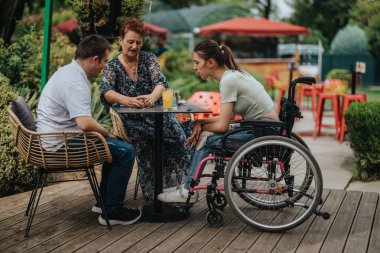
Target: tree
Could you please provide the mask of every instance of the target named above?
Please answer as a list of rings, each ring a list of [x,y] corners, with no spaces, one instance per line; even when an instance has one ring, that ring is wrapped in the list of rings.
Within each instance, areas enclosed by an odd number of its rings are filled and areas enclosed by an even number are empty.
[[[365,30],[367,35],[369,48],[371,53],[380,60],[380,1],[368,0],[358,0],[356,5],[351,11],[351,22],[358,25]]]
[[[368,31],[367,33],[369,46],[370,48],[370,52],[378,59],[380,59],[380,14],[377,14],[374,18],[373,17],[369,23]]]
[[[67,0],[67,2],[74,12],[75,13],[84,35],[93,34],[95,33],[103,35],[107,37],[113,37],[117,34],[120,27],[126,18],[131,17],[139,17],[142,15],[144,6],[144,1],[140,0],[94,0],[90,1],[76,0]]]
[[[16,20],[18,20],[22,18],[22,16],[24,9],[25,4],[25,0],[0,0],[0,35],[3,40],[8,43],[10,40],[12,36],[15,29]]]
[[[380,1],[370,0],[357,0],[357,4],[351,9],[351,13],[350,14],[352,22],[353,22],[364,28],[368,27],[369,24],[374,17],[379,13],[380,13]]]
[[[310,27],[308,28],[319,30],[326,39],[327,37],[328,44],[324,44],[325,49],[330,44],[337,31],[344,27],[348,24],[350,17],[350,12],[354,7],[357,0],[347,0],[343,1],[339,0],[294,0],[293,7],[295,11],[293,16],[290,20],[292,23],[300,25]]]

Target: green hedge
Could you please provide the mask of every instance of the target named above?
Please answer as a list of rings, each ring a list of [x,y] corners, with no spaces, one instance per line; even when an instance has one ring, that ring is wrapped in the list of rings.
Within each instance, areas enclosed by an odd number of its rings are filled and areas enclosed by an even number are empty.
[[[21,159],[15,146],[15,142],[10,130],[8,113],[6,109],[10,102],[18,96],[12,91],[9,85],[9,79],[8,79],[0,73],[0,123],[0,165],[0,197],[27,190],[31,188],[33,181],[34,169],[31,167],[26,165]]]
[[[345,113],[345,118],[351,146],[354,152],[356,161],[356,167],[355,176],[362,180],[369,180],[378,179],[380,176],[380,133],[379,129],[380,123],[380,102],[368,102],[366,103],[352,103]]]

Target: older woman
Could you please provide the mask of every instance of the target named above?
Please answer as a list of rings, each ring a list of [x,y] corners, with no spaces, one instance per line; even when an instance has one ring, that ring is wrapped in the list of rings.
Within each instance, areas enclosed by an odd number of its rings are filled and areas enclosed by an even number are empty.
[[[107,64],[103,72],[103,77],[101,87],[101,102],[108,107],[115,103],[137,108],[150,107],[156,103],[162,103],[162,92],[168,87],[168,83],[153,53],[140,51],[143,43],[144,35],[144,29],[142,21],[135,18],[129,18],[124,24],[120,31],[119,43],[122,49],[121,53]],[[144,114],[121,114],[128,135],[133,145],[135,146],[138,157],[139,175],[139,179],[145,199],[149,201],[153,200],[154,194],[153,174],[154,162],[154,149],[151,144],[154,140],[154,115]],[[186,138],[191,132],[190,126],[185,127],[179,123],[173,114],[164,114],[164,164],[163,169],[164,183],[164,187],[170,187],[178,184],[182,177],[182,171],[189,165],[192,155],[192,148],[184,145]],[[176,172],[173,178],[172,172]]]

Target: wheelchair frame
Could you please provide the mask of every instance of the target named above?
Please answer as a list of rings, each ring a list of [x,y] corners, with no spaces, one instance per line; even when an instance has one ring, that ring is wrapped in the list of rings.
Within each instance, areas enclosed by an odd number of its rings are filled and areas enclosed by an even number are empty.
[[[311,85],[315,82],[315,78],[307,77],[301,77],[292,81],[288,89],[288,97],[281,100],[281,107],[279,115],[280,121],[241,121],[239,127],[229,131],[222,137],[222,150],[216,149],[210,152],[214,155],[205,158],[200,162],[190,185],[189,194],[185,207],[186,211],[190,207],[189,200],[196,190],[207,190],[206,197],[209,212],[207,216],[208,225],[212,227],[220,227],[224,225],[223,217],[220,211],[229,204],[233,212],[245,223],[259,230],[277,232],[291,229],[303,223],[313,213],[326,219],[330,217],[328,213],[322,212],[317,207],[323,203],[321,195],[323,188],[322,177],[319,166],[303,140],[291,132],[296,118],[302,118],[302,114],[294,99],[297,82]],[[255,138],[241,146],[236,151],[227,146],[227,137],[242,131],[254,132]],[[272,215],[279,217],[284,214],[286,222],[276,224],[276,220],[281,218],[275,218],[271,221],[260,220],[260,216]],[[202,174],[203,169],[208,161],[215,161],[214,171],[210,174]],[[197,185],[201,177],[211,177],[211,183],[207,185]],[[286,214],[285,208],[297,213],[293,221]],[[224,186],[218,186],[217,181],[224,177]],[[278,134],[274,134],[272,130],[277,130]],[[251,216],[250,212],[255,212]]]

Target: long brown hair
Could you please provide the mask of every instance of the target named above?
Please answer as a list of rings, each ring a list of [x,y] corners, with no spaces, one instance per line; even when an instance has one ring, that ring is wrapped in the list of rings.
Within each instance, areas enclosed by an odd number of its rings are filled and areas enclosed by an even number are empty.
[[[225,66],[230,69],[232,70],[236,70],[241,71],[241,70],[234,60],[233,55],[231,50],[228,46],[224,45],[218,45],[217,41],[211,40],[206,40],[201,42],[196,45],[193,51],[199,54],[202,59],[207,60],[211,59],[211,58],[215,60],[219,66]]]

